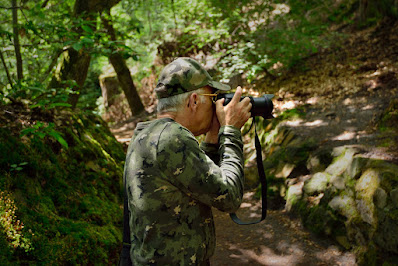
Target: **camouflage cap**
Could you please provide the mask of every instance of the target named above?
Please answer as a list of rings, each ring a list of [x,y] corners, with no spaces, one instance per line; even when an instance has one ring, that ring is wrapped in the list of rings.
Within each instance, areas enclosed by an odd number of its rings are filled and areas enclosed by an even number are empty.
[[[180,57],[169,64],[163,69],[160,75],[155,91],[159,99],[160,98],[165,98],[187,92],[198,89],[207,85],[217,90],[227,91],[231,89],[230,86],[221,83],[213,80],[209,74],[196,60],[186,57]]]

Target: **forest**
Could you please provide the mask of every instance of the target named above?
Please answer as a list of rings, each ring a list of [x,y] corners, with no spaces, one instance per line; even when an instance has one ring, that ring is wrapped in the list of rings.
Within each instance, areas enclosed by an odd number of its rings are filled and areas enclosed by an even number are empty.
[[[274,119],[252,118],[243,128],[245,163],[245,196],[238,215],[254,218],[261,216],[261,186],[258,179],[252,120],[256,120],[256,129],[262,146],[263,162],[268,183],[268,216],[264,222],[251,226],[238,226],[230,220],[228,214],[215,211],[217,246],[211,265],[396,265],[398,261],[398,0],[393,0],[138,0],[0,0],[0,261],[2,265],[117,265],[122,244],[123,216],[123,170],[127,147],[137,122],[156,119],[157,98],[154,90],[160,70],[177,57],[191,57],[201,62],[214,79],[228,84],[234,89],[241,85],[245,94],[256,97],[273,93]]]

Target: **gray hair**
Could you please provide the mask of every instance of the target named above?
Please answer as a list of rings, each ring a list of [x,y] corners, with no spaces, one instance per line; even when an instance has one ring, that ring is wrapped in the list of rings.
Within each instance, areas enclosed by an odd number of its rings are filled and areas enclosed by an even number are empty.
[[[160,115],[160,113],[168,112],[172,112],[174,113],[179,111],[181,107],[185,104],[186,100],[195,92],[199,94],[204,93],[206,93],[204,88],[200,88],[195,90],[176,95],[170,97],[162,98],[158,100],[157,111]],[[204,101],[205,96],[200,95],[199,97],[202,103],[203,100]]]

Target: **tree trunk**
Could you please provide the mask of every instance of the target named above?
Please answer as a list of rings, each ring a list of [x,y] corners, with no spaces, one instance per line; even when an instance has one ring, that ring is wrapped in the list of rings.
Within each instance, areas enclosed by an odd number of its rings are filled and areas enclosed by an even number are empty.
[[[113,53],[109,58],[111,63],[114,68],[118,78],[120,85],[124,92],[130,107],[133,116],[139,114],[145,110],[132,79],[131,74],[128,68],[124,59],[120,53]]]
[[[121,87],[126,97],[130,107],[133,116],[142,113],[145,109],[142,103],[139,95],[134,84],[129,68],[127,66],[126,62],[121,53],[117,51],[114,47],[110,47],[112,50],[112,54],[108,57],[116,73]],[[111,21],[104,16],[102,16],[102,20],[105,27],[107,31],[110,36],[112,41],[116,42],[116,35]],[[110,14],[105,14],[110,17]]]
[[[61,88],[72,87],[72,90],[76,93],[69,95],[68,102],[72,105],[72,109],[76,107],[79,97],[81,89],[83,86],[87,76],[91,57],[88,51],[84,47],[78,51],[71,47],[69,47],[62,55],[62,61],[58,64],[57,69],[49,85],[50,88]],[[101,0],[76,0],[74,7],[74,16],[77,17],[84,15],[86,20],[95,20],[99,12],[109,9],[121,0],[109,0],[105,1]],[[82,30],[80,27],[74,30],[81,35]],[[74,83],[71,87],[70,81]]]
[[[12,89],[13,87],[14,89],[11,77],[9,73],[8,68],[5,61],[1,48],[0,51],[0,57],[4,68],[6,73],[7,78]]]
[[[75,108],[79,97],[79,93],[84,84],[88,71],[90,60],[90,55],[83,49],[77,51],[70,46],[62,55],[62,59],[58,66],[56,71],[49,85],[49,88],[62,88],[71,87],[75,94],[69,95],[68,103],[72,105],[73,108]],[[70,84],[71,82],[66,81],[71,81],[75,84]]]
[[[15,53],[16,57],[17,75],[18,80],[22,80],[23,78],[23,64],[20,49],[19,35],[18,28],[18,15],[17,2],[16,0],[12,0],[12,13],[13,21],[13,36]]]

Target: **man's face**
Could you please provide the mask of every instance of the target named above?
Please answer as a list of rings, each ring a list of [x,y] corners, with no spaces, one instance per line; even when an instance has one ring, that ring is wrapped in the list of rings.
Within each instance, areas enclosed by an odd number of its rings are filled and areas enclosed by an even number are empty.
[[[198,106],[198,111],[196,116],[195,117],[195,125],[196,123],[194,130],[192,131],[195,136],[197,136],[208,132],[211,126],[213,117],[214,110],[215,106],[214,105],[211,97],[207,96],[201,96],[200,98],[200,102]],[[213,93],[213,89],[209,87],[205,87],[205,93],[207,94],[211,94]]]

